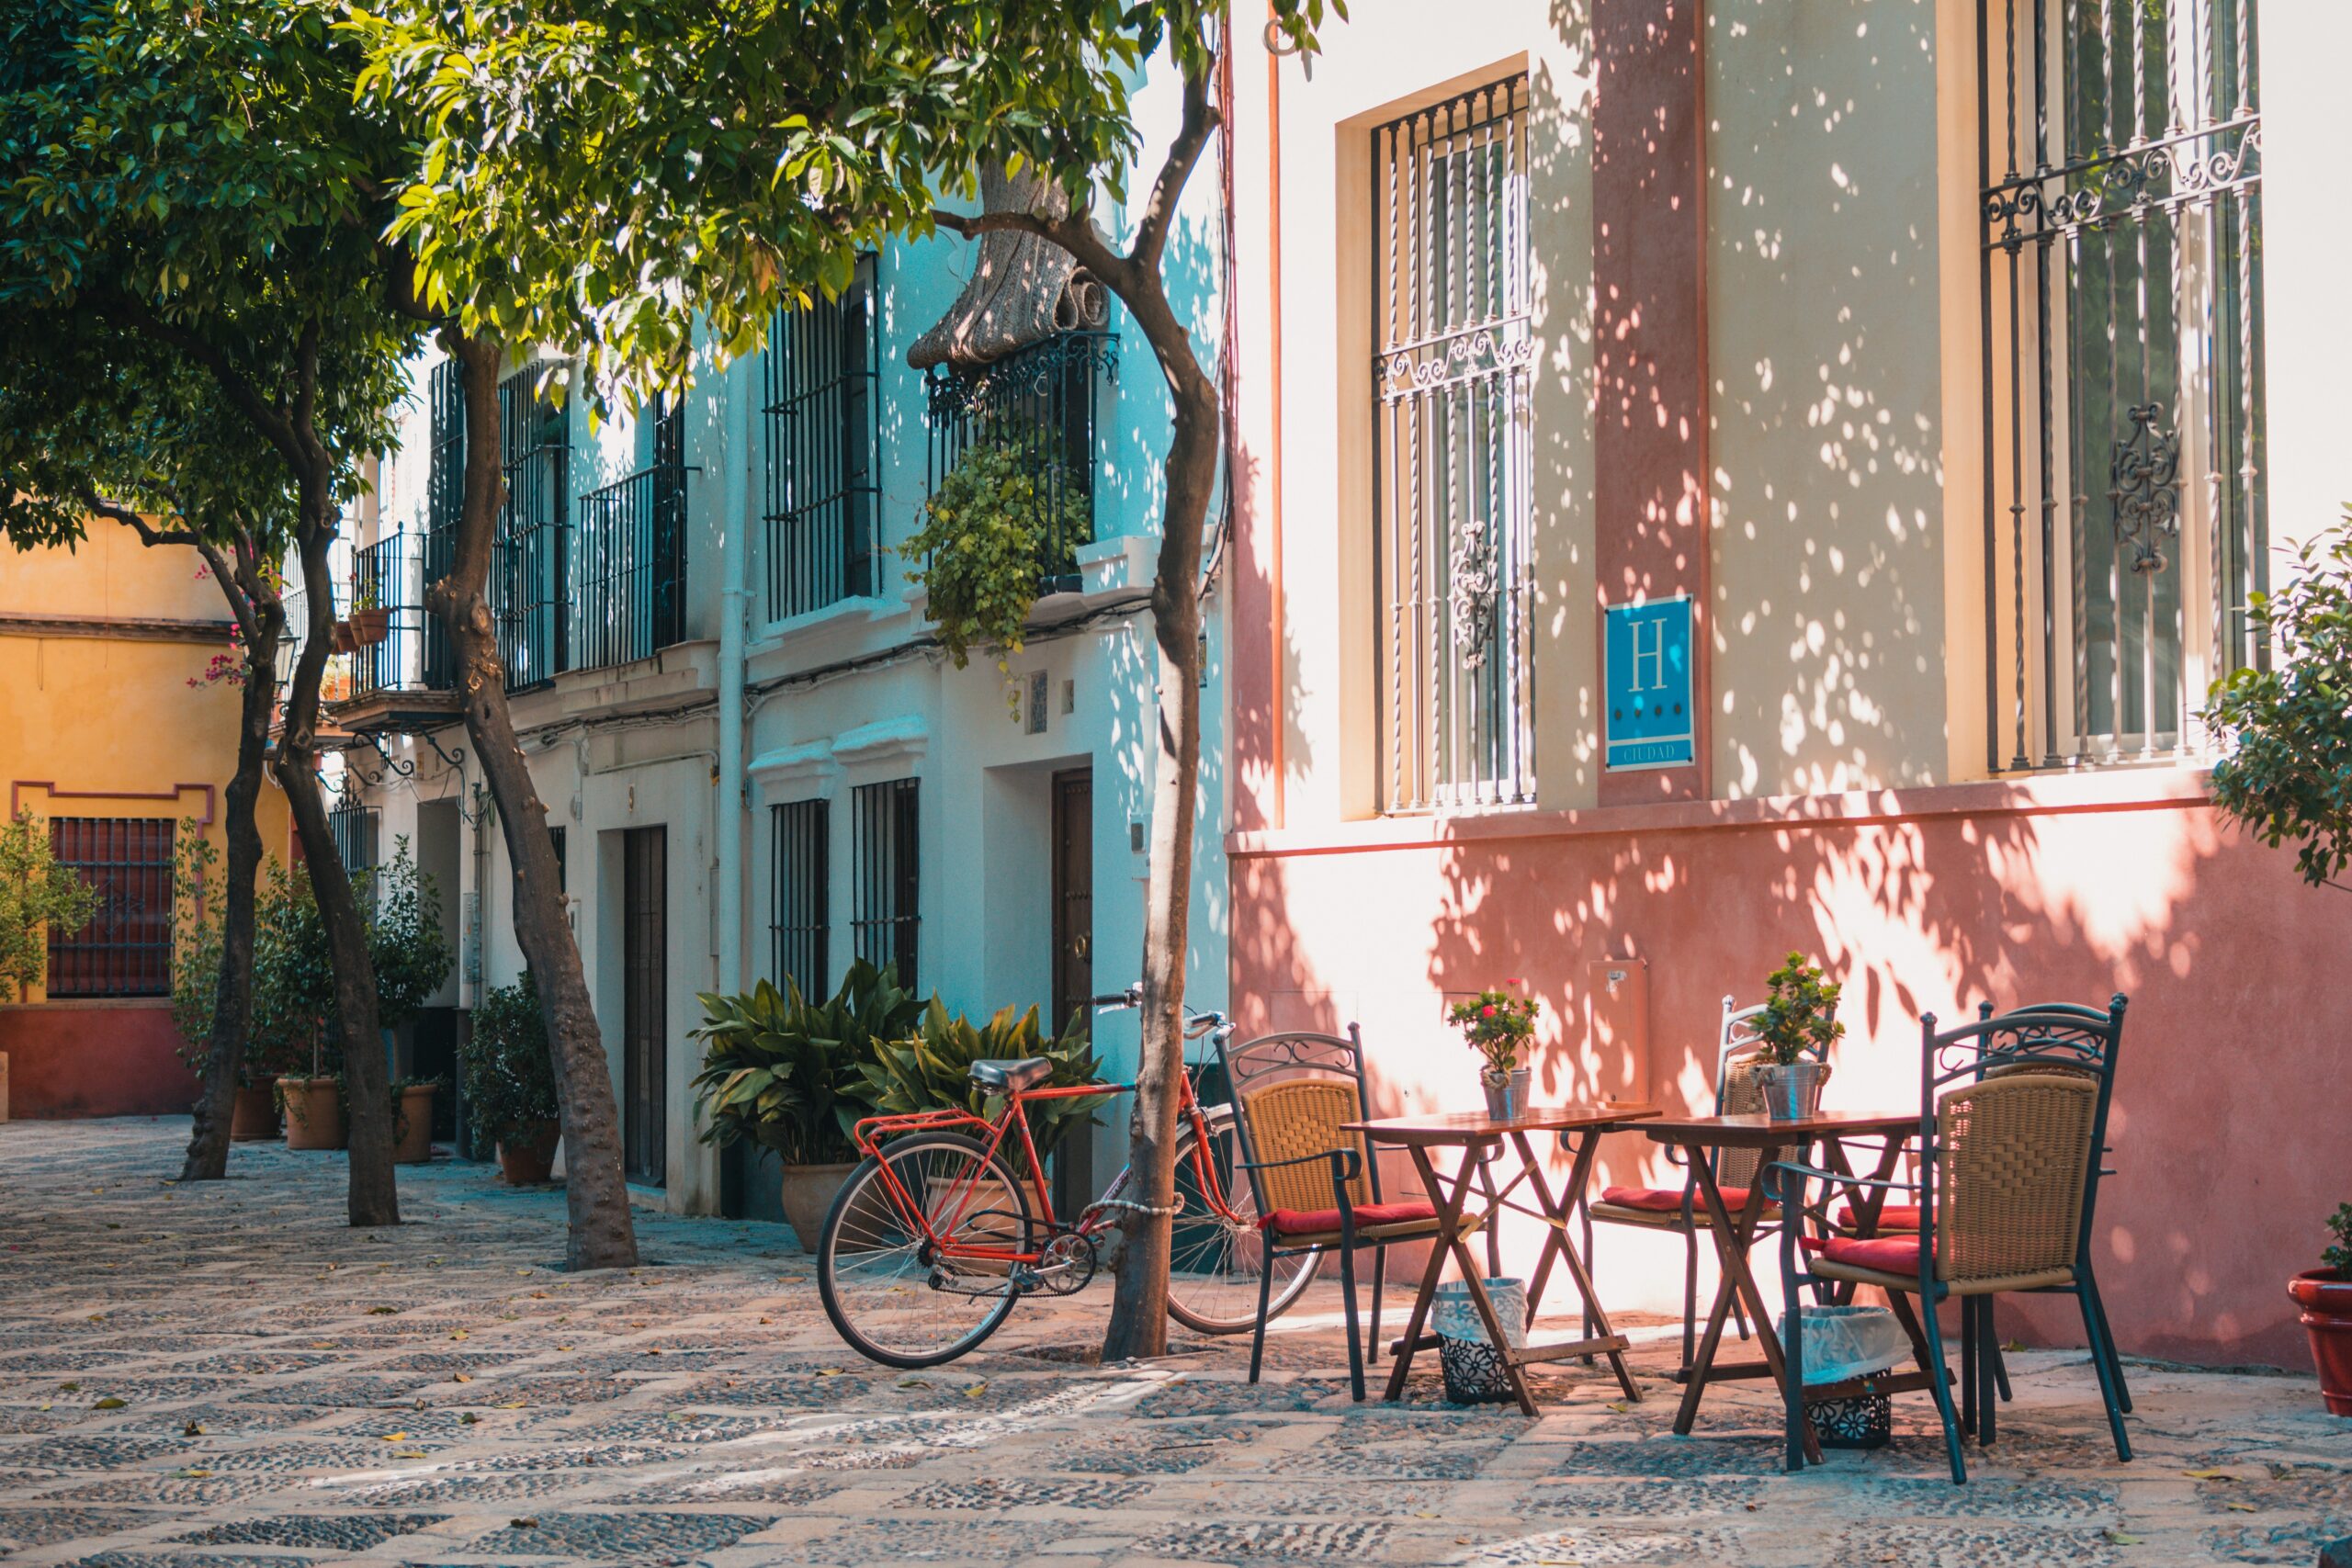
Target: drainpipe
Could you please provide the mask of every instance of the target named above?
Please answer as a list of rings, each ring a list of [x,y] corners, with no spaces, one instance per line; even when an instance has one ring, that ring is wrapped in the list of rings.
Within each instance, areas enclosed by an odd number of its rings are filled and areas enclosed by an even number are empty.
[[[728,429],[720,516],[722,588],[718,660],[718,755],[715,784],[718,901],[718,989],[725,995],[742,989],[743,817],[747,544],[746,535],[752,428],[750,362],[739,361],[727,371]]]

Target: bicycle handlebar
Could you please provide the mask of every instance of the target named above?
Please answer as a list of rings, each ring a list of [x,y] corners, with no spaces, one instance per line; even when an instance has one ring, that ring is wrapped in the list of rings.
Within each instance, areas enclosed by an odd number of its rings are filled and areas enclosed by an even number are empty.
[[[1185,1010],[1184,1034],[1187,1039],[1196,1039],[1213,1031],[1227,1027],[1227,1021],[1223,1012],[1196,1010],[1187,1006]],[[1140,1007],[1142,985],[1137,981],[1120,993],[1099,995],[1090,998],[1089,1006],[1101,1010],[1124,1010]]]

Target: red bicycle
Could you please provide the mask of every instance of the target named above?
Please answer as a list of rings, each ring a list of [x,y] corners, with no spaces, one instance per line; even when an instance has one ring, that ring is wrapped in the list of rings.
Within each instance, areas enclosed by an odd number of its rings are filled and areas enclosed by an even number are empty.
[[[970,1080],[1001,1106],[987,1118],[956,1109],[863,1119],[852,1134],[864,1157],[838,1193],[820,1237],[817,1278],[827,1315],[848,1344],[873,1361],[908,1369],[939,1365],[973,1350],[1000,1326],[1024,1293],[1071,1294],[1088,1285],[1101,1266],[1101,1240],[1128,1200],[1129,1170],[1124,1167],[1100,1197],[1067,1224],[1055,1215],[1023,1107],[1035,1100],[1111,1096],[1134,1085],[1104,1082],[1044,1088],[1051,1065],[1043,1058],[974,1063]],[[1181,1100],[1169,1313],[1181,1325],[1212,1336],[1245,1332],[1254,1325],[1266,1251],[1230,1106],[1200,1104],[1195,1079],[1201,1068],[1188,1051]],[[1320,1264],[1320,1252],[1276,1258],[1268,1311],[1275,1316],[1297,1301]],[[1220,1044],[1232,1032],[1221,1014],[1187,1012],[1185,1039]],[[1135,1007],[1139,987],[1092,1000],[1097,1009]]]

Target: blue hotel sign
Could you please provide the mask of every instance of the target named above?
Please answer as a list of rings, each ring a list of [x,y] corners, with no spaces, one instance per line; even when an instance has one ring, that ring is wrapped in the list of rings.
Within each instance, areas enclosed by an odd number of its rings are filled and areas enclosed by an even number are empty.
[[[1694,761],[1691,601],[1684,597],[1604,607],[1605,767],[1612,772],[1687,765]]]

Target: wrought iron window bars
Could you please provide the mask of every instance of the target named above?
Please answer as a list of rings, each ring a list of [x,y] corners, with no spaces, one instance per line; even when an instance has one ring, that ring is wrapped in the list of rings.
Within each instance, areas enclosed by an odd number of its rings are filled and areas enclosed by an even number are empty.
[[[777,312],[764,360],[764,551],[768,619],[781,620],[876,592],[875,522],[879,507],[877,437],[878,371],[872,256],[862,257],[851,285],[837,299],[818,301],[806,310]]]

